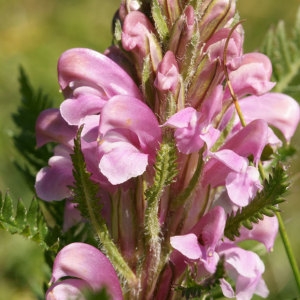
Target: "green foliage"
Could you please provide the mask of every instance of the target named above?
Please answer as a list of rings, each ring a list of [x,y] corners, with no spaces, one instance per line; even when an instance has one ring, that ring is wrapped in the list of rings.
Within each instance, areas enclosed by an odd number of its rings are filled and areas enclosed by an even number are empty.
[[[228,216],[224,233],[227,238],[234,240],[234,238],[239,236],[239,230],[241,226],[243,226],[249,229],[252,229],[253,223],[257,223],[265,217],[263,215],[273,217],[278,210],[278,204],[284,201],[283,197],[287,190],[288,186],[287,179],[287,175],[284,169],[280,164],[277,167],[273,169],[268,179],[264,180],[263,186],[263,190],[257,194],[255,198],[246,206],[240,209],[237,213],[233,213],[229,216]]]
[[[37,149],[36,146],[35,125],[39,114],[44,110],[53,106],[52,101],[40,90],[34,91],[24,71],[21,67],[19,77],[21,98],[21,102],[17,110],[17,112],[12,115],[13,120],[16,125],[19,132],[14,135],[14,143],[17,150],[25,160],[24,164],[22,164],[18,161],[14,163],[23,175],[30,188],[33,189],[36,172],[47,164],[48,159],[51,155],[52,151],[51,147],[44,147]]]
[[[13,205],[13,201],[7,193],[4,198],[0,192],[0,228],[3,229],[12,234],[18,234],[23,236],[28,239],[32,240],[37,243],[44,248],[44,250],[48,250],[56,251],[58,246],[58,241],[55,234],[49,230],[48,226],[40,208],[38,201],[35,199],[33,199],[28,209],[28,211],[21,200],[17,201],[16,209]]]
[[[156,29],[160,37],[160,38],[164,45],[165,44],[169,36],[169,32],[166,20],[161,7],[158,2],[158,0],[154,0],[152,4],[152,16],[154,20],[155,26]]]
[[[262,50],[271,60],[273,67],[273,80],[277,82],[277,83],[274,89],[277,92],[284,92],[300,100],[300,86],[299,82],[300,70],[300,8],[299,8],[291,37],[289,37],[286,31],[284,22],[282,21],[278,23],[277,27],[270,30],[265,38]]]

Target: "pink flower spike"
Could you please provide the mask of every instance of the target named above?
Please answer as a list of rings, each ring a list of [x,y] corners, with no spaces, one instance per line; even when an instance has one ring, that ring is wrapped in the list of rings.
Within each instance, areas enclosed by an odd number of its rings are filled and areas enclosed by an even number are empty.
[[[83,280],[87,285],[95,291],[105,287],[114,300],[119,300],[123,299],[122,292],[118,277],[112,265],[106,256],[96,248],[88,244],[82,243],[73,243],[64,247],[57,255],[54,262],[52,274],[51,283],[57,283],[61,278],[63,283],[63,277],[72,277]]]

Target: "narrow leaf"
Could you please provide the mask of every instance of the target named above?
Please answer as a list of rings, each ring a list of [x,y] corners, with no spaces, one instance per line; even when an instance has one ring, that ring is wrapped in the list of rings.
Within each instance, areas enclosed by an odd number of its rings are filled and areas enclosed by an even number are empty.
[[[169,32],[166,20],[163,14],[162,9],[158,2],[158,0],[154,0],[152,6],[152,16],[154,20],[155,26],[160,38],[164,45],[167,40],[169,36]]]
[[[277,83],[274,89],[277,92],[283,92],[288,94],[299,100],[300,92],[300,85],[299,83],[300,69],[300,8],[299,7],[293,32],[289,34],[286,30],[284,21],[280,21],[276,27],[269,30],[262,46],[262,50],[271,60],[273,68],[273,80],[277,82]]]

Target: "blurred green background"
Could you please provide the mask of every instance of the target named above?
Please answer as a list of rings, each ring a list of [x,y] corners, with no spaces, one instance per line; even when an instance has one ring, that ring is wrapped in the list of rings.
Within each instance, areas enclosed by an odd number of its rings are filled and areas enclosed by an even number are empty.
[[[73,47],[87,47],[102,51],[111,43],[111,19],[119,4],[119,0],[19,0],[0,0],[0,189],[3,193],[8,190],[15,199],[21,197],[28,203],[31,199],[31,194],[14,166],[14,162],[18,157],[13,145],[11,137],[14,130],[11,115],[16,109],[19,100],[18,71],[20,64],[24,67],[35,89],[40,87],[54,99],[57,104],[61,101],[56,78],[56,67],[57,59],[63,51]],[[40,294],[42,300],[42,276],[47,270],[43,269],[43,259],[42,254],[38,246],[17,236],[10,236],[4,232],[0,232],[0,300],[37,299],[34,294]],[[242,19],[246,19],[244,25],[246,34],[245,51],[257,50],[261,44],[267,30],[281,19],[285,20],[287,28],[292,28],[300,0],[291,0],[283,2],[278,0],[238,0],[238,8]],[[297,292],[285,254],[279,237],[273,253],[265,255],[266,271],[265,279],[271,291],[270,299],[295,299]],[[299,233],[300,205],[299,201],[300,187],[299,169],[300,163],[299,157],[296,157],[291,164],[292,184],[288,197],[288,201],[281,206],[288,233],[299,264],[300,262],[300,242]],[[292,141],[299,150],[300,143],[300,130]]]

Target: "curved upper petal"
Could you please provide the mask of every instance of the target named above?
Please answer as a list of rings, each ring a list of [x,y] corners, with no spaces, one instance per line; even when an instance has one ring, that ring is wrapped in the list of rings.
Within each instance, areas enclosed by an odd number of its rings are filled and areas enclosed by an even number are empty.
[[[292,138],[299,123],[300,117],[300,111],[299,104],[291,97],[287,95],[279,93],[269,93],[259,96],[250,96],[243,99],[239,101],[241,109],[244,115],[246,122],[249,122],[255,119],[263,119],[271,125],[279,129],[283,134],[286,140],[288,141]]]
[[[97,291],[104,287],[105,287],[114,300],[123,299],[122,292],[118,277],[112,265],[106,256],[98,249],[88,244],[82,243],[71,243],[60,250],[55,259],[53,267],[51,282],[55,283],[64,277],[73,277],[84,280],[93,290]]]
[[[105,134],[112,130],[120,129],[124,132],[124,137],[131,141],[133,136],[137,136],[140,145],[134,145],[143,152],[149,154],[153,160],[156,150],[161,140],[161,129],[155,115],[149,107],[142,101],[133,97],[120,95],[112,98],[107,102],[102,111],[99,129],[100,137],[105,139]]]
[[[75,83],[81,83],[81,86],[86,86],[96,87],[109,98],[115,95],[121,94],[122,95],[130,95],[139,98],[141,95],[139,89],[129,75],[113,61],[106,56],[93,50],[85,48],[74,48],[68,50],[61,55],[58,64],[58,77],[60,86],[63,91]]]
[[[240,97],[250,94],[257,95],[261,95],[270,91],[274,87],[275,83],[270,81],[271,76],[272,72],[272,65],[269,58],[265,55],[260,53],[248,53],[243,55],[241,59],[240,64],[238,68],[229,72],[229,78],[231,82],[232,87],[237,96]],[[229,88],[227,88],[225,92],[224,99],[230,98]]]

